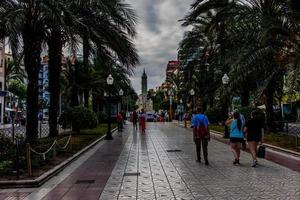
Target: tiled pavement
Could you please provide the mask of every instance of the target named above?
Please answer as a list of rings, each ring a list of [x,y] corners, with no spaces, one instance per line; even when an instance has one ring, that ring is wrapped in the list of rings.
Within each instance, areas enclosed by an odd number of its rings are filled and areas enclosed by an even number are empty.
[[[209,144],[209,154],[210,166],[195,162],[195,149],[190,131],[176,126],[170,123],[149,123],[145,136],[131,130],[131,125],[128,129],[129,133],[124,133],[122,137],[116,136],[115,140],[97,146],[93,151],[87,155],[91,157],[79,162],[73,172],[67,175],[59,174],[57,182],[50,180],[51,184],[46,184],[35,190],[30,190],[31,194],[24,199],[30,200],[43,198],[52,200],[63,199],[82,200],[97,199],[105,200],[124,199],[138,199],[145,200],[160,199],[164,200],[171,199],[291,199],[300,200],[300,173],[294,171],[265,160],[259,160],[260,165],[256,168],[250,168],[251,160],[249,153],[242,152],[241,166],[232,166],[232,154],[228,145],[213,140]],[[20,198],[11,197],[10,199],[23,199],[29,190],[24,189],[19,191]],[[79,181],[95,180],[96,182],[75,184]],[[166,150],[181,150],[181,152],[170,152]],[[141,173],[136,176],[132,173]],[[40,191],[45,192],[43,196]],[[11,193],[12,196],[18,193]]]
[[[108,182],[100,198],[101,200],[122,199],[291,199],[300,200],[300,174],[265,160],[259,160],[260,165],[256,168],[250,168],[251,159],[249,154],[242,151],[241,166],[232,166],[232,155],[228,146],[224,144],[214,141],[210,142],[209,149],[210,166],[206,166],[202,163],[195,162],[195,153],[194,146],[190,132],[170,124],[149,123],[146,135],[135,132],[130,136],[123,150]],[[130,176],[123,176],[127,173],[140,173],[140,175]],[[167,150],[181,150],[181,152],[167,152]]]

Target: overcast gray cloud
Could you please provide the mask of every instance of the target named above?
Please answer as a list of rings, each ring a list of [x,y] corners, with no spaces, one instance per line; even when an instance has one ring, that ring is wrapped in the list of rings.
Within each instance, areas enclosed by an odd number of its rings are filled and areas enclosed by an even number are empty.
[[[142,64],[135,69],[135,75],[131,78],[134,89],[139,93],[141,92],[141,77],[144,67],[148,76],[148,88],[154,88],[160,85],[165,79],[165,71],[168,60],[175,60],[177,57],[177,52],[178,44],[182,38],[185,29],[181,27],[181,23],[177,21],[183,18],[185,14],[189,11],[190,5],[195,0],[125,0],[135,8],[139,17],[139,22],[137,28],[138,36],[136,40],[137,49],[138,49]]]

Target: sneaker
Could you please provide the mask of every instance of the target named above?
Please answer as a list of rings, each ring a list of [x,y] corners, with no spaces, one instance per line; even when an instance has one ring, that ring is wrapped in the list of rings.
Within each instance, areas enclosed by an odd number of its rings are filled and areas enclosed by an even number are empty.
[[[258,163],[257,164],[257,160],[254,160],[251,166],[252,167],[256,167]]]
[[[200,163],[201,163],[201,159],[197,159],[196,161]]]
[[[233,165],[239,165],[240,164],[239,159],[236,159],[233,161]]]

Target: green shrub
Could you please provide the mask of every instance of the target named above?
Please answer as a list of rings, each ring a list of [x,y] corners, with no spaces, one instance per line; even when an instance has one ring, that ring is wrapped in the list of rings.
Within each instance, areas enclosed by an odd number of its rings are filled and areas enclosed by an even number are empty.
[[[98,120],[99,123],[103,123],[106,122],[107,118],[107,114],[105,112],[101,111],[100,110],[97,114]]]
[[[208,108],[210,109],[206,110],[205,114],[206,114],[208,118],[210,123],[218,123],[222,121],[223,121],[223,115],[224,115],[221,108],[217,108],[213,107],[214,108]]]
[[[1,161],[0,164],[0,174],[8,174],[9,172],[12,168],[12,166],[13,162],[11,161],[3,160],[5,161]]]
[[[81,129],[89,129],[96,128],[97,126],[97,118],[96,114],[92,111],[82,106],[77,106],[79,107],[74,107],[71,111],[72,125],[74,130],[78,133],[79,133]]]
[[[58,122],[62,127],[64,129],[65,129],[71,126],[72,119],[71,110],[68,110],[64,112],[60,115]]]
[[[240,109],[239,107],[239,112],[244,115],[245,119],[248,120],[251,118],[251,113],[254,111],[258,113],[258,117],[262,120],[264,121],[265,119],[265,115],[263,111],[259,109],[256,109],[252,107],[241,107]]]
[[[240,114],[244,115],[245,119],[248,120],[251,118],[251,114],[254,109],[253,107],[242,107],[238,109],[240,113]]]

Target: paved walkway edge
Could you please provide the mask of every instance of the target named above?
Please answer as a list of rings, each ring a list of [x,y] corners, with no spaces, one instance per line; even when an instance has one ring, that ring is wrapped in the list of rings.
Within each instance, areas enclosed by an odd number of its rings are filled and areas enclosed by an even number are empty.
[[[265,159],[286,167],[292,170],[300,172],[300,153],[294,151],[288,150],[282,148],[267,144],[263,144],[266,146],[266,154]],[[212,138],[216,140],[225,144],[229,144],[227,139],[222,138],[223,133],[217,131],[211,130],[211,132]],[[182,124],[174,123],[176,126],[176,124],[180,126],[182,128],[189,130],[189,128],[185,128]],[[248,148],[246,151],[249,152]]]
[[[4,181],[0,181],[0,189],[17,188],[26,188],[39,187],[54,176],[58,174],[60,172],[83,154],[94,146],[105,139],[106,135],[103,136],[92,143],[63,162],[40,176],[37,178],[33,180],[18,180]],[[113,133],[117,131],[117,127],[112,130]]]

